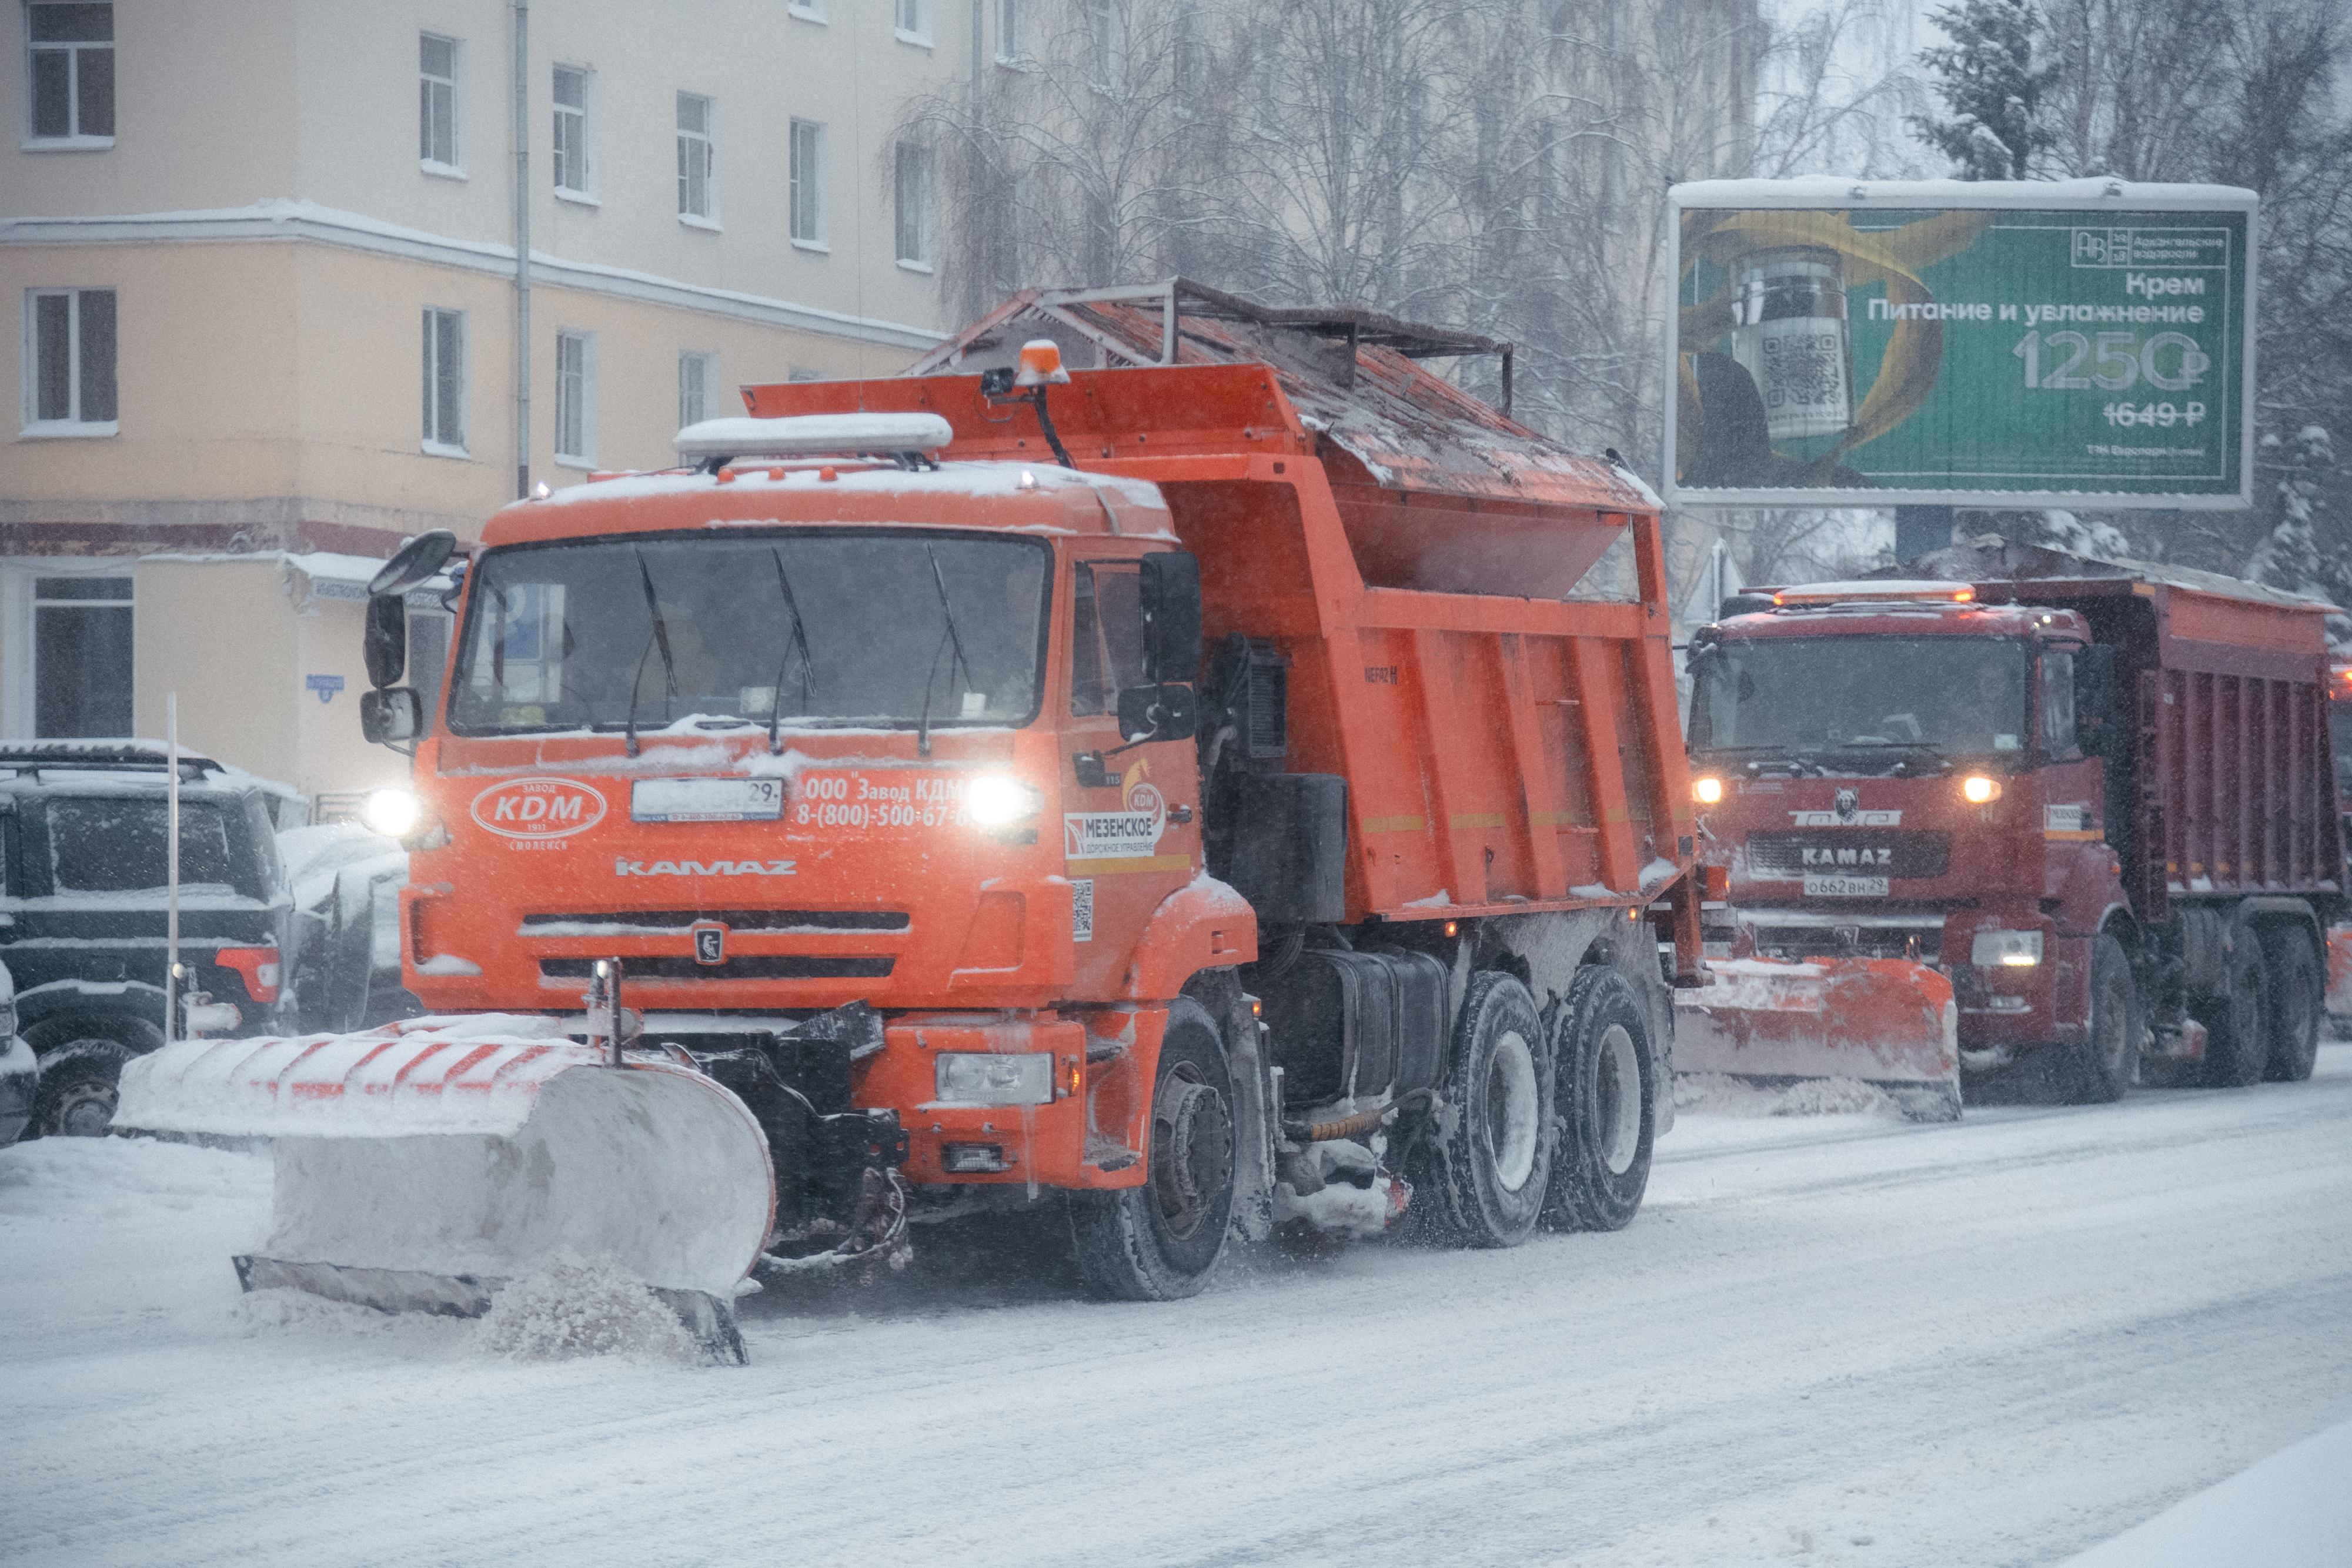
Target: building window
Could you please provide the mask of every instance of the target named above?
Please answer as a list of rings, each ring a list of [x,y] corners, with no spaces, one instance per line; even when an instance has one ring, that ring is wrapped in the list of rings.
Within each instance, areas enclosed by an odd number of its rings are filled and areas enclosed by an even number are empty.
[[[929,47],[933,42],[932,26],[933,0],[895,0],[895,36],[901,41]]]
[[[111,4],[34,3],[27,6],[29,96],[28,146],[95,148],[111,145],[115,131],[114,8]]]
[[[1126,85],[1128,45],[1126,31],[1125,0],[1090,0],[1088,10],[1090,54],[1089,83],[1097,90],[1110,95],[1124,91]]]
[[[794,245],[821,248],[826,245],[826,214],[824,196],[824,128],[819,123],[793,119],[790,126],[790,234]]]
[[[41,738],[114,737],[133,735],[133,585],[131,577],[37,576],[33,581],[34,734]]]
[[[1029,0],[995,0],[996,39],[995,55],[998,63],[1010,66],[1026,66],[1031,63],[1030,11]]]
[[[559,331],[557,338],[555,423],[555,458],[560,464],[593,467],[596,461],[596,358],[594,335],[587,332]]]
[[[462,176],[462,118],[460,108],[462,46],[459,40],[429,34],[420,34],[420,164],[429,173]]]
[[[682,221],[708,225],[716,224],[714,131],[714,105],[710,98],[679,91],[677,95],[677,128],[678,213]]]
[[[23,434],[110,435],[118,432],[116,297],[115,290],[59,288],[25,291]]]
[[[933,261],[933,165],[930,149],[902,142],[896,147],[894,196],[897,260],[904,267],[929,269]]]
[[[678,358],[678,426],[682,429],[711,417],[719,401],[718,382],[718,355],[707,352],[683,351]]]
[[[464,457],[467,455],[466,424],[466,313],[427,307],[422,313],[423,337],[422,382],[423,449],[430,455]]]
[[[551,141],[554,186],[559,195],[583,200],[594,199],[593,93],[595,73],[583,68],[557,66],[552,72],[553,130]]]

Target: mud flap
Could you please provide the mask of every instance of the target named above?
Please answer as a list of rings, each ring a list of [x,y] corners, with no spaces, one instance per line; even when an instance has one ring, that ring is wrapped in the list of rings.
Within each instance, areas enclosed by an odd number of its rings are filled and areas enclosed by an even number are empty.
[[[1679,1074],[1719,1073],[1770,1084],[1810,1079],[1855,1079],[1882,1087],[1913,1119],[1948,1119],[1958,1114],[1960,1100],[1956,1005],[1948,978],[1927,966],[1899,959],[1853,958],[1816,961],[1712,960],[1706,986],[1676,992],[1675,1067]]]
[[[711,1079],[667,1057],[631,1053],[615,1068],[604,1052],[552,1034],[552,1019],[488,1018],[414,1022],[354,1035],[177,1043],[125,1065],[116,1125],[137,1130],[272,1139],[275,1171],[271,1236],[238,1265],[247,1289],[278,1283],[380,1309],[476,1316],[502,1284],[562,1260],[607,1260],[660,1296],[714,1354],[741,1359],[730,1301],[761,1254],[773,1224],[774,1186],[766,1137],[744,1103]]]
[[[2337,925],[2326,931],[2326,979],[2324,1009],[2329,1019],[2336,1021],[2339,1030],[2352,1025],[2352,926]]]

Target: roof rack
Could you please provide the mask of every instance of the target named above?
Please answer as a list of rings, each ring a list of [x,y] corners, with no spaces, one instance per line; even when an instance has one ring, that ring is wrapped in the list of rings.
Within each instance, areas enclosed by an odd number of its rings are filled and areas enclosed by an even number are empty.
[[[0,740],[0,766],[43,770],[95,770],[165,769],[170,764],[169,747],[162,743],[131,739],[84,740]],[[181,747],[177,762],[184,774],[226,773],[224,766],[213,758]]]
[[[923,376],[953,368],[968,350],[987,345],[992,332],[1026,312],[1048,317],[1130,366],[1178,364],[1186,319],[1289,329],[1346,347],[1351,371],[1356,350],[1366,345],[1388,349],[1408,359],[1466,358],[1492,354],[1500,357],[1500,412],[1511,415],[1515,343],[1454,329],[1409,322],[1361,305],[1345,304],[1299,308],[1270,308],[1178,276],[1155,284],[1095,287],[1022,290],[968,329],[924,356],[904,373]],[[1139,344],[1089,316],[1088,306],[1119,306],[1139,311],[1158,308],[1161,329],[1156,347]],[[1192,340],[1221,353],[1225,345]]]

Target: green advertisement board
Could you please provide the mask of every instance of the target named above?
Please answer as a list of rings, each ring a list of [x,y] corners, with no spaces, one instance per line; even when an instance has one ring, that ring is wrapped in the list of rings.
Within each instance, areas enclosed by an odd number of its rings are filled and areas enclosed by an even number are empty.
[[[1673,188],[1675,309],[1670,313],[1666,448],[1670,498],[1681,504],[1876,506],[1891,504],[2239,508],[2250,502],[2253,193],[2224,187],[2128,185],[2118,182],[1872,183],[1814,180],[1706,182]]]

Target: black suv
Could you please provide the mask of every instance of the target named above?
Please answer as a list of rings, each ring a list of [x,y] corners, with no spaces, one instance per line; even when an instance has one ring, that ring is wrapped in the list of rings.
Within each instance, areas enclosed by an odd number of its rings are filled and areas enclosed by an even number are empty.
[[[47,1135],[102,1134],[110,1120],[121,1062],[163,1041],[167,920],[168,755],[163,747],[136,741],[0,741],[0,958],[14,977],[18,1030],[41,1061],[35,1129]],[[206,1033],[280,1033],[280,989],[292,932],[291,907],[274,835],[278,788],[181,750],[180,951],[190,990],[236,1009],[236,1028],[216,1012]]]

